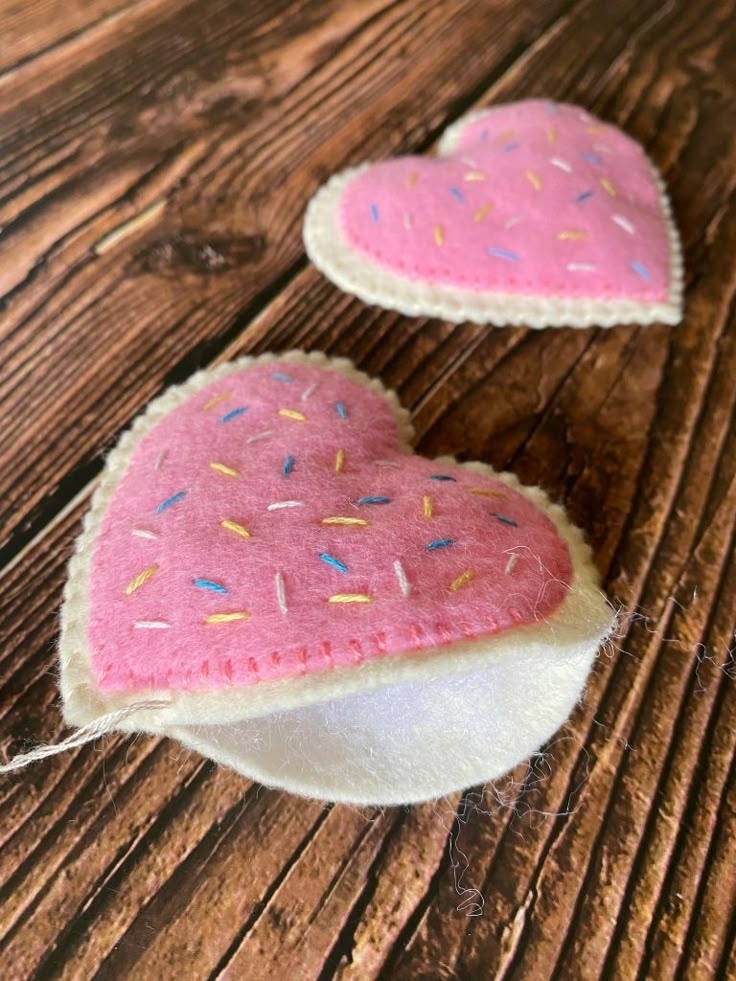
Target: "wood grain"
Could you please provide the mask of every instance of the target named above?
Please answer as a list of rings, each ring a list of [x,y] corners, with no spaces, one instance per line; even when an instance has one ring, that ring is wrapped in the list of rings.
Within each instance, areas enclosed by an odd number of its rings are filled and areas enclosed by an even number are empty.
[[[586,530],[609,592],[622,609],[620,638],[599,658],[583,703],[541,755],[496,784],[423,807],[379,811],[326,806],[258,787],[165,741],[111,737],[0,781],[0,941],[4,977],[18,978],[683,978],[725,977],[734,972],[736,827],[734,646],[736,458],[735,184],[736,30],[729,3],[565,0],[550,2],[273,2],[126,0],[18,5],[0,2],[0,30],[8,41],[0,57],[0,365],[0,514],[3,574],[0,596],[0,745],[7,754],[61,734],[53,654],[64,569],[106,451],[150,396],[199,367],[249,352],[300,347],[344,354],[397,390],[412,412],[421,452],[482,459],[545,487]],[[546,332],[459,327],[367,309],[323,280],[304,260],[299,227],[307,198],[327,174],[347,163],[430,147],[447,124],[474,106],[541,93],[577,101],[639,138],[666,176],[685,247],[688,313],[682,326]]]

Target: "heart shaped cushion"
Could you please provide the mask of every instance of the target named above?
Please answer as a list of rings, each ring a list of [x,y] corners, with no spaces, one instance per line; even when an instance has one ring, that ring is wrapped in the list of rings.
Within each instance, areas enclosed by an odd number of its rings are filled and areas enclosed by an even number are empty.
[[[678,323],[682,314],[682,266],[680,246],[663,183],[639,144],[575,106],[530,99],[470,114],[445,131],[436,158],[407,156],[335,174],[308,204],[303,241],[311,259],[335,284],[366,301],[413,315],[435,316],[453,321],[544,326],[666,322]]]
[[[258,727],[293,713],[278,731],[315,730],[323,741],[329,728],[297,713],[330,710],[333,723],[344,712],[360,715],[358,700],[372,692],[411,691],[411,705],[436,706],[456,686],[470,683],[467,704],[499,684],[492,672],[482,685],[476,677],[515,658],[525,667],[511,679],[529,689],[529,669],[541,658],[548,686],[551,670],[564,674],[561,708],[531,725],[532,749],[562,721],[577,698],[593,654],[612,622],[581,539],[539,490],[522,489],[510,475],[495,475],[489,467],[423,459],[410,453],[410,424],[394,396],[343,361],[299,353],[245,360],[199,374],[155,401],[110,456],[72,563],[62,616],[61,679],[67,721],[85,725],[110,712],[131,711],[122,728],[168,732],[251,775],[305,792],[355,800],[416,799],[403,782],[389,794],[385,774],[359,795],[351,782],[356,760],[344,761],[335,785],[325,785],[323,754],[314,758],[313,776],[283,775],[285,758],[254,761],[253,749],[278,742]],[[420,797],[456,786],[457,774],[444,772],[421,787]],[[503,760],[506,768],[518,759],[517,742]],[[488,767],[486,749],[474,756]],[[366,716],[381,718],[374,703]]]

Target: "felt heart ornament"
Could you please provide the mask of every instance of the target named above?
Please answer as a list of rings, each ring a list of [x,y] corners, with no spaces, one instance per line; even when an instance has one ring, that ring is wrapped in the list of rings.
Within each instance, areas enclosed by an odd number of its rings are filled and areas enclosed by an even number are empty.
[[[682,315],[682,263],[680,246],[664,184],[642,147],[614,126],[603,123],[576,106],[529,99],[472,113],[452,125],[441,138],[437,158],[407,156],[351,169],[333,176],[309,202],[304,225],[304,246],[315,265],[339,287],[367,302],[409,314],[500,325],[524,324],[532,327],[610,325],[621,323],[679,322]]]
[[[202,372],[155,400],[110,455],[70,565],[60,640],[61,687],[66,721],[78,726],[144,731],[169,735],[254,779],[313,797],[383,805],[427,799],[497,776],[534,751],[563,723],[579,697],[598,646],[612,629],[612,611],[600,592],[583,537],[542,493],[484,465],[426,459],[412,454],[410,421],[395,396],[342,360],[297,352],[249,358]]]

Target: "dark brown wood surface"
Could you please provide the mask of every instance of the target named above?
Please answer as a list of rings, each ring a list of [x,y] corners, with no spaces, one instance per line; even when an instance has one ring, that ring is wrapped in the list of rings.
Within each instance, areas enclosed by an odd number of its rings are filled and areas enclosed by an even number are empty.
[[[736,510],[736,20],[730,0],[468,0],[295,2],[291,0],[0,0],[0,750],[7,755],[62,736],[53,651],[66,563],[106,452],[148,399],[198,368],[245,353],[301,347],[345,355],[398,391],[415,418],[420,452],[482,459],[545,487],[587,532],[610,595],[622,607],[621,636],[599,659],[583,704],[537,760],[494,785],[421,807],[375,811],[309,802],[259,787],[164,740],[109,737],[0,780],[0,977],[137,979],[700,978],[736,976],[736,753],[734,517]],[[687,315],[681,327],[536,331],[448,325],[370,309],[335,290],[305,261],[300,232],[305,202],[330,172],[365,159],[430,149],[446,125],[471,108],[531,94],[576,101],[640,139],[667,179],[683,240],[687,270]]]

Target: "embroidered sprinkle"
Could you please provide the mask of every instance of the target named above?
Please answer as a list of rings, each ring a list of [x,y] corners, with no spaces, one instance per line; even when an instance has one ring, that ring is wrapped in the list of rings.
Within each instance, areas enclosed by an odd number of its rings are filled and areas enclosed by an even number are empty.
[[[575,199],[575,203],[581,203],[586,200],[593,196],[594,192],[591,190],[587,190],[577,195]]]
[[[348,567],[343,562],[327,553],[321,553],[319,556],[320,560],[326,564],[334,568],[342,573],[348,573]]]
[[[336,473],[341,473],[344,471],[345,453],[344,449],[338,449],[336,455],[334,468]]]
[[[159,537],[158,535],[148,530],[144,529],[133,529],[132,534],[137,537],[153,540],[157,540]]]
[[[581,154],[582,158],[588,162],[599,165],[602,164],[602,160],[597,154],[592,151],[586,151]]]
[[[205,618],[204,623],[208,624],[215,623],[224,623],[250,619],[250,614],[245,611],[239,611],[237,612],[212,614]]]
[[[651,277],[649,272],[647,268],[642,264],[637,261],[633,261],[631,264],[631,269],[639,276],[646,281],[650,281]]]
[[[526,176],[530,183],[531,183],[535,190],[541,190],[543,185],[541,179],[535,171],[531,170],[526,170]]]
[[[163,621],[136,621],[133,626],[137,629],[165,629],[171,627],[170,623]]]
[[[416,172],[411,172],[407,177],[406,182],[406,186],[410,188],[414,186],[418,180],[418,176]]]
[[[246,439],[246,443],[250,443],[255,442],[268,437],[273,434],[273,430],[265,430],[251,436]]]
[[[399,560],[395,560],[394,565],[394,570],[402,593],[405,597],[409,595],[411,590],[411,587],[402,564]]]
[[[280,611],[283,615],[287,615],[288,609],[286,599],[285,586],[283,576],[278,570],[275,574],[275,580],[277,599]]]
[[[282,468],[283,475],[288,476],[292,472],[295,462],[295,455],[288,455],[284,461]]]
[[[617,195],[616,189],[608,178],[604,177],[600,179],[600,183],[609,196],[616,197]]]
[[[487,202],[480,207],[474,214],[474,221],[478,222],[484,219],[494,208],[494,204],[490,202]]]
[[[249,406],[242,406],[232,410],[225,415],[219,420],[221,424],[229,422],[233,419],[238,417],[248,411]]]
[[[328,602],[332,604],[366,603],[372,602],[372,597],[365,594],[337,594],[328,598]]]
[[[220,522],[221,527],[238,535],[244,538],[250,538],[251,536],[250,532],[243,526],[233,521],[225,519]]]
[[[211,469],[231,477],[239,477],[239,472],[224,464],[216,462],[211,462],[209,465]]]
[[[574,272],[581,271],[581,272],[592,271],[596,270],[596,265],[591,263],[577,262],[572,262],[567,264],[567,269]]]
[[[464,203],[465,198],[461,190],[457,187],[454,186],[450,188],[450,192],[455,199],[460,203]]]
[[[444,242],[444,231],[443,226],[439,224],[435,224],[434,229],[434,237],[435,241],[438,246],[442,246]]]
[[[381,505],[391,503],[392,499],[384,496],[367,496],[359,498],[356,502],[357,505]]]
[[[612,220],[629,234],[635,234],[635,227],[630,221],[620,214],[612,214]]]
[[[487,177],[484,171],[477,170],[473,170],[468,172],[464,176],[464,180],[467,182],[472,182],[485,181]]]
[[[304,502],[293,500],[288,500],[286,501],[275,502],[267,506],[267,510],[271,511],[288,508],[304,506]]]
[[[280,416],[298,421],[306,421],[306,416],[302,413],[296,410],[286,408],[282,408],[277,412]]]
[[[162,513],[183,499],[186,495],[186,491],[180,491],[160,503],[155,509],[155,513]]]
[[[519,557],[517,553],[511,553],[511,554],[505,568],[505,574],[509,575],[513,570],[517,562]]]
[[[488,253],[493,256],[514,262],[520,262],[521,260],[519,255],[510,251],[500,248],[492,247],[487,249]]]
[[[301,396],[301,401],[307,401],[313,393],[317,387],[317,383],[316,382],[309,385],[304,391]]]
[[[364,519],[349,517],[336,516],[322,519],[320,523],[327,525],[347,525],[366,526],[370,523]]]
[[[158,566],[154,565],[145,569],[136,576],[128,585],[125,591],[127,595],[131,595],[155,575],[158,570]]]
[[[374,202],[370,206],[370,211],[371,217],[374,223],[379,223],[379,211],[377,206]]]
[[[452,482],[456,482],[456,478],[450,475],[440,474],[432,474],[429,479],[437,481],[442,481],[446,482],[448,481]]]
[[[467,584],[474,579],[476,575],[475,570],[472,569],[468,569],[456,578],[449,587],[450,591],[455,592]]]
[[[479,496],[494,497],[503,497],[503,492],[501,491],[487,488],[475,487],[470,490],[471,494]]]
[[[496,519],[503,523],[513,527],[518,527],[518,523],[513,519],[502,514],[493,512],[493,515]]]
[[[346,407],[343,403],[339,401],[335,403],[335,408],[337,413],[341,420],[346,420],[348,417],[348,413]]]
[[[290,383],[294,381],[293,376],[285,373],[276,371],[272,373],[271,378],[281,382]]]
[[[423,498],[423,509],[424,517],[427,519],[431,518],[433,514],[433,506],[432,497],[425,495]]]
[[[503,147],[503,152],[510,152],[515,150],[519,148],[519,143],[511,143]]]
[[[221,594],[224,594],[228,592],[227,588],[213,581],[202,578],[194,578],[192,581],[194,586],[201,589],[210,591]]]
[[[427,550],[433,551],[441,548],[453,546],[457,543],[455,539],[442,539],[433,541],[427,544]]]
[[[208,410],[220,402],[230,397],[231,392],[227,391],[217,395],[210,399],[203,407],[203,412]]]
[[[559,158],[550,158],[550,163],[560,169],[568,173],[572,173],[572,167],[565,161]]]
[[[557,130],[551,127],[547,131],[547,139],[550,144],[556,143],[557,139]]]
[[[588,238],[588,234],[586,231],[576,230],[566,230],[558,232],[557,237],[560,240],[583,240]]]

